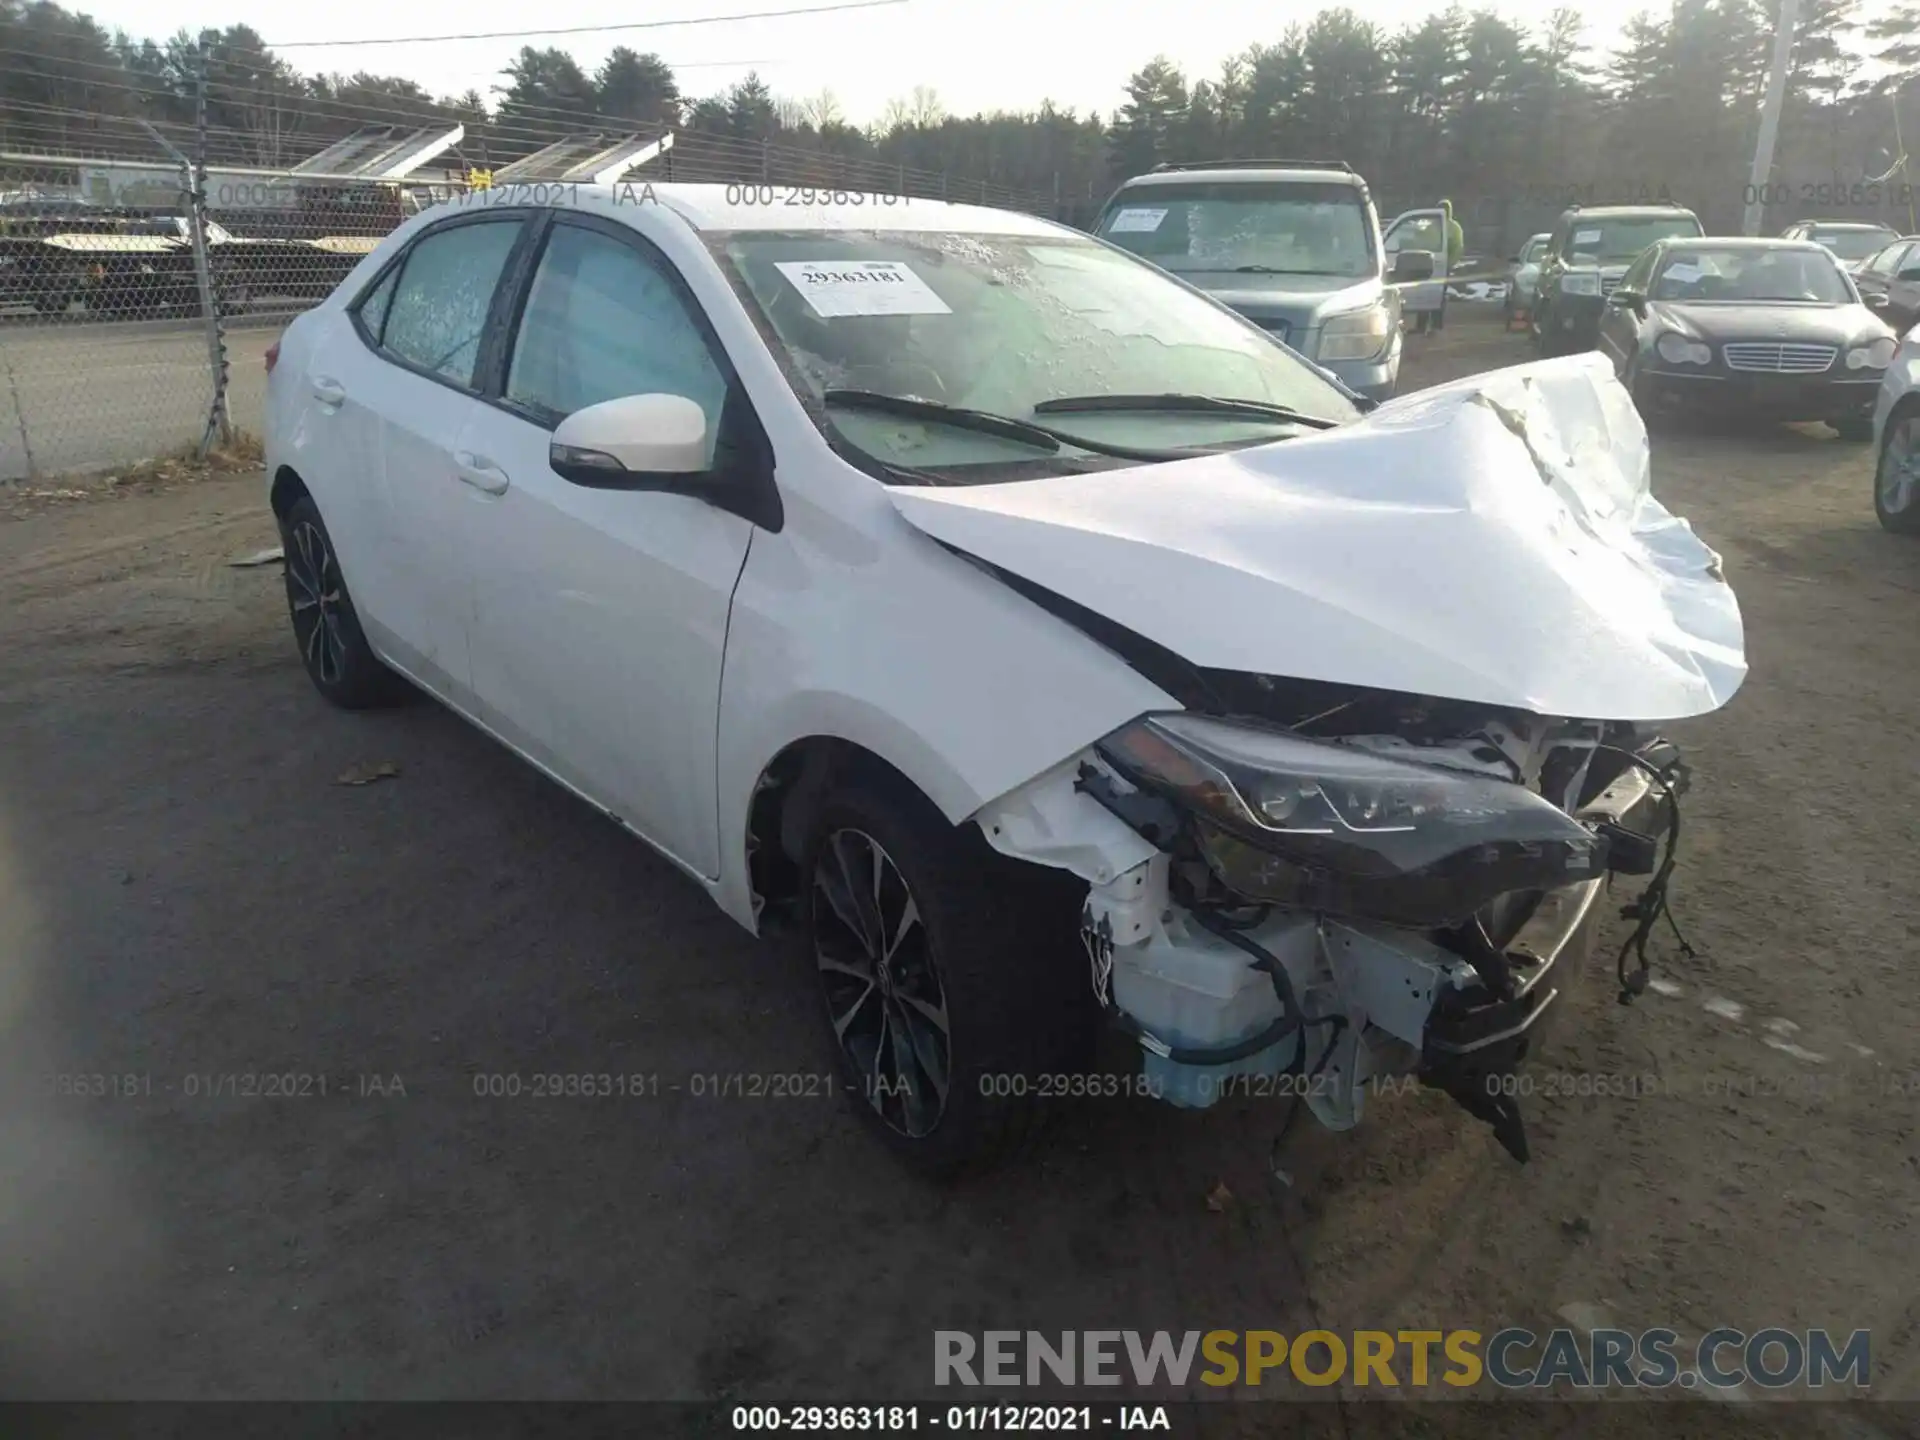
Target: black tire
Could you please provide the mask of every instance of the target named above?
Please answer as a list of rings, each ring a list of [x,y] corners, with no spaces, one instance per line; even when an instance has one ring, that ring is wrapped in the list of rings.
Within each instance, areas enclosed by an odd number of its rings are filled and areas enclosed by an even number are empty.
[[[1920,535],[1920,479],[1915,476],[1915,467],[1920,467],[1920,410],[1909,409],[1895,414],[1887,423],[1876,465],[1874,481],[1874,505],[1879,524],[1888,532],[1907,536]],[[1890,466],[1903,472],[1897,476],[1890,473]]]
[[[355,710],[394,704],[406,697],[405,682],[376,658],[365,637],[340,570],[335,548],[313,499],[303,494],[291,505],[281,524],[286,589],[291,626],[304,668],[324,699],[344,709]]]
[[[1065,872],[1020,864],[995,853],[973,825],[954,826],[912,788],[890,774],[855,774],[824,802],[802,854],[802,935],[828,1040],[850,1103],[864,1124],[908,1166],[936,1179],[990,1166],[1019,1148],[1033,1133],[1045,1077],[1083,1073],[1091,1060],[1099,1019],[1077,925],[1086,887]],[[866,935],[882,935],[879,966]]]
[[[1840,440],[1851,443],[1866,443],[1871,441],[1873,437],[1872,420],[1867,417],[1855,417],[1829,422]]]

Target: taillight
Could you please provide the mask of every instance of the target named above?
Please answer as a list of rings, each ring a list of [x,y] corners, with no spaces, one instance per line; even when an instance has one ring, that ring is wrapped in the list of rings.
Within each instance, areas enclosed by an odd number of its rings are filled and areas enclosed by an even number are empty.
[[[267,373],[271,374],[276,366],[280,350],[280,341],[275,341],[266,350],[264,356],[264,362]]]

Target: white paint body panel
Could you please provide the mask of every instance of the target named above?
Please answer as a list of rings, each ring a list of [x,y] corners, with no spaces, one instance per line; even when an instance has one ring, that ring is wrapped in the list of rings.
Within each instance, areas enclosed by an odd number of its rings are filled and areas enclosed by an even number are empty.
[[[891,490],[892,503],[927,533],[1105,615],[1203,666],[1360,685],[1579,718],[1660,721],[1708,712],[1728,701],[1746,674],[1740,613],[1715,554],[1651,495],[1645,430],[1603,356],[1586,355],[1513,367],[1394,400],[1355,425],[1254,450],[1130,470],[988,487]]]

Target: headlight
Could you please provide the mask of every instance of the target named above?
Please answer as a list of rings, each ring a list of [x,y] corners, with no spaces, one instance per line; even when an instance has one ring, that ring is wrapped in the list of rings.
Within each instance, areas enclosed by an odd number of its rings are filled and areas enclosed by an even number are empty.
[[[1140,719],[1100,742],[1101,753],[1127,778],[1176,802],[1195,815],[1198,849],[1221,884],[1248,899],[1425,928],[1462,922],[1501,895],[1518,890],[1554,888],[1601,874],[1604,844],[1591,830],[1516,782],[1378,756],[1368,751],[1180,712]]]
[[[1848,369],[1885,369],[1893,360],[1897,343],[1890,337],[1880,337],[1866,344],[1848,350],[1844,360]]]
[[[1590,273],[1568,272],[1561,277],[1560,286],[1562,293],[1570,295],[1587,295],[1596,296],[1601,293],[1601,282],[1598,273]]]
[[[1712,351],[1708,345],[1690,340],[1678,333],[1668,332],[1662,334],[1656,342],[1655,349],[1660,358],[1674,364],[1688,363],[1705,365],[1711,363]]]
[[[1386,350],[1391,334],[1391,325],[1388,304],[1382,300],[1363,310],[1329,316],[1323,321],[1316,357],[1319,361],[1368,360]]]

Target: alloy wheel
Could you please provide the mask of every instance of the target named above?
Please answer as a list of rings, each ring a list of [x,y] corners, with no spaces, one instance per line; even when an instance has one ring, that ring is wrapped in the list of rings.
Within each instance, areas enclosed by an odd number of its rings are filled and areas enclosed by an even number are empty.
[[[285,554],[285,571],[293,628],[304,660],[310,672],[324,686],[338,685],[345,673],[346,647],[341,628],[344,594],[335,558],[324,534],[310,521],[301,520],[292,528]]]
[[[945,1111],[951,1075],[952,1049],[944,985],[919,907],[903,875],[882,846],[865,832],[850,828],[831,831],[818,851],[810,891],[815,958],[835,1037],[868,1102],[888,1127],[914,1140],[932,1133]]]
[[[1916,486],[1920,481],[1920,427],[1920,419],[1909,415],[1896,422],[1889,432],[1880,457],[1876,478],[1880,508],[1889,515],[1904,515],[1913,504]]]

